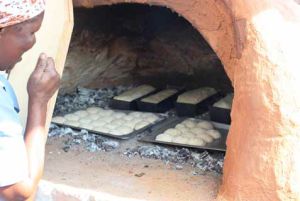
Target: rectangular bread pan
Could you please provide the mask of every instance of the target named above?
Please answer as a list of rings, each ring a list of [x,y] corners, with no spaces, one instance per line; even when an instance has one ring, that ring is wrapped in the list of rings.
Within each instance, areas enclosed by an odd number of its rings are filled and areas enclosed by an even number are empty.
[[[179,94],[182,93],[183,90],[178,90],[177,88],[178,92],[171,96],[165,99],[158,103],[155,103],[143,102],[141,98],[137,103],[138,107],[138,110],[142,111],[158,113],[163,113],[175,107],[175,102]]]
[[[180,103],[176,102],[175,105],[178,116],[185,117],[191,117],[199,115],[204,113],[208,111],[210,106],[222,98],[222,94],[221,93],[217,93],[213,95],[196,104]]]

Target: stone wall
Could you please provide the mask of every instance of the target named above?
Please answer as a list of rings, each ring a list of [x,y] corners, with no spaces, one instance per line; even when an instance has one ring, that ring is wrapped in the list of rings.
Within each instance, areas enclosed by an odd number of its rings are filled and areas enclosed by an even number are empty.
[[[122,84],[143,83],[149,83],[159,87],[164,87],[167,85],[180,85],[189,88],[200,86],[211,86],[224,91],[231,91],[231,85],[229,80],[220,61],[217,56],[202,36],[195,30],[191,24],[177,14],[168,9],[163,7],[133,4],[121,4],[119,5],[97,7],[93,9],[75,9],[75,26],[72,40],[65,68],[60,92],[65,93],[74,90],[76,86],[82,86],[96,88],[111,86]]]

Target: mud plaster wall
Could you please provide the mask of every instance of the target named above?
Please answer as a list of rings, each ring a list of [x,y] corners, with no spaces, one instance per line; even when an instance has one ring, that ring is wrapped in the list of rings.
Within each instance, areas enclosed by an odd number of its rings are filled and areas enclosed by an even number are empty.
[[[232,123],[227,143],[228,147],[225,163],[223,183],[217,200],[240,200],[255,201],[300,200],[300,93],[298,89],[300,85],[299,73],[300,21],[300,12],[299,1],[291,0],[209,0],[193,0],[189,1],[169,0],[135,0],[134,2],[164,5],[179,13],[192,23],[199,32],[204,36],[221,60],[233,84],[235,92],[232,115]],[[75,5],[92,7],[94,3],[100,5],[124,2],[120,0],[74,0]]]
[[[140,4],[119,4],[112,6],[103,6],[92,9],[75,9],[75,25],[72,39],[62,79],[62,83],[60,89],[60,93],[66,93],[75,90],[77,85],[92,88],[98,88],[123,84],[142,83],[146,83],[151,84],[159,88],[163,88],[167,85],[178,85],[193,88],[200,86],[210,86],[222,91],[232,91],[231,84],[218,57],[199,33],[190,23],[170,10],[164,7],[144,5]]]

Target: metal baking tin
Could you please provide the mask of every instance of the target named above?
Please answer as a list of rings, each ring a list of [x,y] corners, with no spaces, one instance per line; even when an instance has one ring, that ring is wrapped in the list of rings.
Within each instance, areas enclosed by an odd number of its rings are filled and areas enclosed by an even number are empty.
[[[178,116],[187,117],[192,117],[197,115],[202,114],[208,111],[209,107],[210,106],[219,100],[223,97],[223,94],[222,94],[218,92],[217,93],[210,96],[206,98],[200,102],[196,104],[180,103],[176,102],[175,105]]]
[[[109,105],[112,109],[125,110],[133,110],[137,111],[138,109],[138,107],[137,102],[142,99],[148,96],[155,94],[158,90],[156,88],[155,90],[147,94],[145,94],[145,95],[130,102],[127,101],[117,100],[113,98],[110,101]]]
[[[137,101],[138,110],[143,111],[155,113],[163,113],[175,107],[175,103],[178,96],[180,94],[184,91],[183,90],[182,88],[173,88],[178,90],[177,92],[163,100],[158,103],[155,103],[143,102],[141,98],[139,101]],[[158,94],[161,90],[157,92]]]
[[[210,109],[209,110],[210,116],[212,121],[218,122],[226,124],[230,124],[231,122],[231,117],[230,115],[231,111],[232,110],[223,108],[212,106],[208,108]]]
[[[228,133],[228,130],[227,130],[222,127],[223,128],[218,127],[222,125],[211,122],[214,126],[221,134],[221,138],[205,145],[206,146],[196,146],[192,145],[175,143],[171,142],[165,142],[156,140],[156,136],[163,133],[165,131],[170,128],[173,128],[178,124],[187,119],[187,118],[174,117],[166,120],[160,124],[151,128],[151,131],[147,131],[145,135],[138,140],[141,141],[146,142],[157,143],[167,145],[179,146],[186,147],[208,150],[220,151],[225,152],[226,150],[226,141]]]
[[[119,139],[124,140],[126,140],[132,138],[141,133],[149,129],[155,125],[162,122],[163,121],[167,118],[162,115],[158,115],[156,114],[159,118],[160,119],[138,130],[136,130],[131,133],[123,135],[115,135],[92,130],[93,129],[89,129],[78,127],[65,124],[57,123],[53,122],[51,122],[60,126],[66,126],[76,130],[86,130],[91,133],[97,134],[110,137]],[[121,111],[119,112],[128,113],[133,111]],[[115,111],[117,111],[116,109]]]

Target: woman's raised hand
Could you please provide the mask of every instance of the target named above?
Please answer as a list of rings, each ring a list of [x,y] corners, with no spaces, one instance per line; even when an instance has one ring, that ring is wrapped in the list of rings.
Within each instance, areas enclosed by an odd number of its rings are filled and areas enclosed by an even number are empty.
[[[50,57],[49,58],[46,54],[42,53],[39,57],[37,64],[28,81],[27,85],[27,89],[29,97],[29,100],[33,103],[47,104],[50,99],[59,87],[60,77],[58,73],[55,68],[54,60]]]

